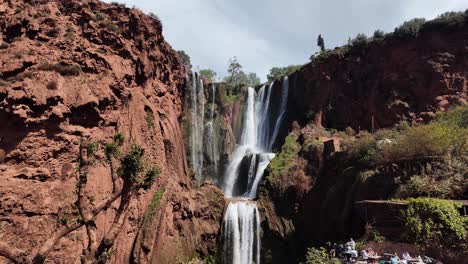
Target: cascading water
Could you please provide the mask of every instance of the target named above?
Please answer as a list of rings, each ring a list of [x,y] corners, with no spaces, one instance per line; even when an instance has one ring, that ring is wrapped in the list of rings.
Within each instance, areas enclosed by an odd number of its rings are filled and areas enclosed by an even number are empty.
[[[211,107],[210,120],[206,124],[206,141],[205,146],[207,149],[212,166],[212,174],[214,177],[214,179],[217,179],[219,166],[219,156],[218,141],[216,133],[216,123],[214,122],[215,108],[215,99],[216,91],[215,86],[213,83],[211,86]]]
[[[193,71],[192,75],[191,100],[191,131],[190,144],[192,148],[191,151],[191,162],[192,168],[195,173],[195,176],[198,181],[202,181],[203,163],[203,132],[204,128],[203,124],[204,118],[204,101],[203,82],[199,79],[197,74]]]
[[[252,200],[256,198],[258,186],[266,168],[276,154],[270,153],[286,111],[288,87],[288,81],[286,76],[283,81],[280,108],[275,115],[271,106],[271,96],[274,82],[268,88],[264,86],[260,88],[257,94],[253,88],[248,89],[247,105],[240,143],[234,152],[233,157],[226,171],[223,186],[225,196],[232,199],[227,208],[224,219],[224,257],[225,263],[246,264],[260,263],[260,218],[256,202]],[[274,126],[269,125],[271,120]]]

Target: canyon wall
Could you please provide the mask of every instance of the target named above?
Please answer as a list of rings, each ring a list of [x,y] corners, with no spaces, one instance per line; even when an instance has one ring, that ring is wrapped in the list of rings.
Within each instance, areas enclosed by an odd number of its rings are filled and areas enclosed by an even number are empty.
[[[177,54],[163,38],[161,22],[155,17],[146,16],[140,11],[120,5],[91,1],[9,1],[0,2],[0,154],[0,263],[8,263],[6,256],[27,260],[36,257],[42,258],[41,251],[50,246],[45,261],[51,263],[77,263],[87,249],[90,238],[86,227],[95,227],[98,242],[105,237],[111,227],[117,226],[117,235],[111,250],[94,257],[108,260],[112,263],[171,263],[190,260],[193,256],[213,254],[224,207],[223,194],[209,183],[197,188],[192,182],[185,157],[180,121],[182,115],[185,90],[185,71]],[[78,201],[80,142],[84,139],[96,143],[96,159],[89,165],[85,195],[91,205],[98,204],[113,195],[113,179],[104,152],[105,145],[117,132],[125,136],[124,149],[130,149],[134,143],[144,148],[144,162],[159,169],[160,175],[149,188],[135,190],[131,197],[118,197],[112,204],[84,223],[78,212]]]
[[[294,165],[280,164],[286,168],[278,181],[274,160],[271,164],[259,193],[259,206],[263,219],[262,259],[270,263],[284,263],[288,261],[299,261],[305,254],[306,247],[362,235],[366,223],[354,210],[354,202],[369,199],[389,199],[400,183],[400,176],[421,173],[422,165],[417,163],[405,167],[398,163],[389,168],[384,166],[375,168],[372,175],[360,174],[359,166],[340,151],[340,135],[337,131],[353,133],[366,130],[372,132],[384,128],[390,128],[402,121],[412,124],[429,122],[436,116],[435,112],[444,111],[455,105],[467,105],[468,67],[468,22],[454,26],[425,27],[414,37],[389,36],[382,41],[373,41],[362,47],[345,46],[326,52],[289,77],[288,124],[282,131],[277,147],[278,151],[291,152],[295,159],[289,160]],[[284,143],[287,135],[292,141]],[[362,180],[370,175],[370,180]]]
[[[341,130],[350,127],[356,130],[363,129],[368,130],[389,127],[400,121],[417,122],[426,122],[434,118],[434,112],[446,110],[449,105],[466,103],[468,64],[466,42],[468,38],[466,22],[464,25],[453,27],[448,26],[430,27],[420,31],[417,37],[407,37],[389,36],[379,41],[373,41],[364,47],[354,47],[344,46],[327,53],[326,57],[306,65],[302,69],[291,76],[289,112],[292,120],[298,120],[303,124],[308,119],[314,118],[317,124]]]

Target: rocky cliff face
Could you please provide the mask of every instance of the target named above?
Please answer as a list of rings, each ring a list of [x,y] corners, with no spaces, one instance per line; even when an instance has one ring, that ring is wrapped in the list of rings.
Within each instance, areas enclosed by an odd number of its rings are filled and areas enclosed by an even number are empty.
[[[285,159],[282,178],[275,178],[274,159],[266,173],[266,179],[260,190],[259,199],[263,220],[262,226],[264,231],[262,243],[264,260],[274,263],[283,263],[293,258],[301,258],[305,253],[305,247],[317,243],[361,235],[366,223],[353,212],[353,202],[368,199],[388,199],[401,182],[400,177],[421,173],[420,169],[428,164],[415,162],[405,166],[398,163],[371,169],[372,173],[360,175],[356,169],[359,165],[339,152],[339,141],[330,131],[343,131],[348,127],[358,131],[366,130],[372,131],[393,126],[401,121],[412,123],[423,123],[432,120],[438,111],[444,111],[454,105],[466,105],[468,77],[467,23],[460,27],[436,27],[422,30],[417,37],[407,38],[390,37],[384,41],[374,42],[363,48],[343,47],[327,53],[326,57],[304,66],[301,70],[291,75],[288,105],[289,128],[282,131],[281,138],[292,137],[293,146],[286,142],[282,151],[295,158],[288,161],[285,157],[280,157],[281,162]],[[370,180],[362,180],[371,175]],[[327,133],[322,127],[328,128]]]
[[[466,43],[468,36],[466,31],[468,27],[465,22],[465,26],[430,28],[421,31],[418,36],[405,38],[389,37],[383,41],[374,41],[364,48],[346,47],[338,48],[326,55],[324,59],[307,65],[291,76],[289,112],[292,120],[304,121],[314,119],[318,125],[343,130],[347,127],[369,130],[388,127],[400,121],[416,122],[429,121],[434,117],[434,112],[446,110],[449,105],[466,103],[467,94],[467,68],[468,64]]]
[[[162,36],[162,24],[155,18],[146,16],[141,11],[114,4],[109,5],[96,1],[23,1],[9,0],[0,4],[0,169],[0,263],[9,263],[8,259],[18,261],[45,261],[49,263],[76,263],[89,252],[91,244],[99,245],[98,254],[92,258],[118,263],[172,263],[176,260],[185,261],[197,254],[210,254],[214,249],[224,204],[222,192],[210,185],[192,189],[187,166],[179,121],[182,111],[182,98],[184,94],[185,71],[179,58]],[[141,188],[124,197],[124,191],[111,200],[121,179],[113,177],[104,154],[104,146],[117,131],[127,138],[122,148],[129,150],[132,144],[139,144],[144,150],[145,163],[161,170],[159,178],[147,189]],[[87,167],[86,184],[81,183],[77,172],[80,168],[80,143],[83,139],[95,143],[96,159]],[[110,233],[115,233],[111,249],[101,250]],[[109,200],[110,204],[97,211],[98,204]],[[90,218],[82,219],[86,208],[92,212]]]

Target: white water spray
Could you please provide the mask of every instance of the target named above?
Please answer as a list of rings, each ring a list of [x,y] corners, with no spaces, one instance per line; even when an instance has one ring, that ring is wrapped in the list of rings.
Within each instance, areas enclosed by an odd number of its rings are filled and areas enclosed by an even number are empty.
[[[228,204],[224,220],[224,257],[225,263],[240,264],[260,264],[260,218],[256,202],[251,200],[256,198],[258,187],[266,168],[276,154],[270,153],[285,115],[287,103],[288,81],[286,76],[283,82],[279,113],[272,115],[271,96],[274,83],[269,86],[267,91],[265,86],[259,89],[258,95],[252,87],[248,89],[247,105],[240,144],[233,153],[233,157],[226,171],[224,180],[223,189],[226,197],[236,199]],[[271,131],[270,121],[274,124],[273,131]]]
[[[192,148],[191,151],[191,161],[192,169],[194,170],[196,179],[202,182],[203,160],[203,132],[204,128],[203,124],[204,118],[204,101],[203,84],[194,71],[192,74],[192,86],[190,91],[191,93],[191,114],[191,140],[190,144]]]

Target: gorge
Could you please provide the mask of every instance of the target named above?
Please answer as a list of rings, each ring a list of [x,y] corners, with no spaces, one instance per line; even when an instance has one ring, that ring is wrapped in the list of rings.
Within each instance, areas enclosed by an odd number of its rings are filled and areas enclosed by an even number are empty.
[[[311,258],[307,251],[354,237],[362,248],[373,247],[382,252],[404,250],[441,259],[445,263],[462,263],[467,257],[467,220],[462,217],[463,207],[452,201],[468,200],[467,159],[468,12],[460,12],[425,22],[415,31],[396,30],[380,38],[374,37],[317,53],[310,62],[260,85],[209,80],[200,73],[184,64],[183,58],[165,40],[161,21],[157,17],[119,3],[67,0],[9,0],[0,3],[0,188],[0,263],[229,263],[238,264],[281,263],[319,263]],[[422,221],[452,220],[441,230],[429,230],[424,237],[440,247],[432,248],[419,239],[422,234],[408,228],[403,212],[418,202],[427,199],[436,212],[451,212],[438,218],[431,210]]]

